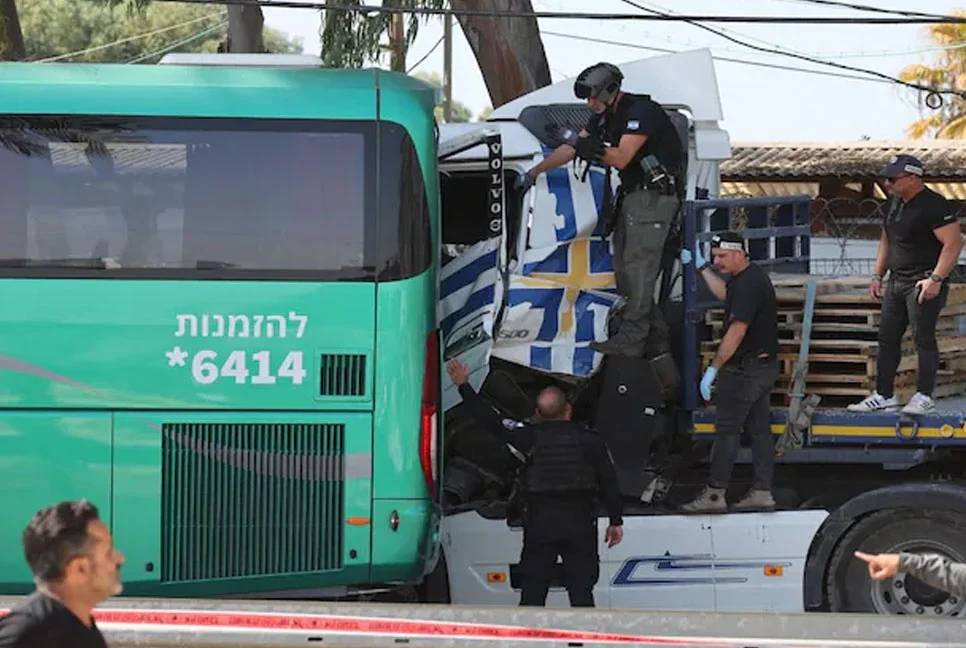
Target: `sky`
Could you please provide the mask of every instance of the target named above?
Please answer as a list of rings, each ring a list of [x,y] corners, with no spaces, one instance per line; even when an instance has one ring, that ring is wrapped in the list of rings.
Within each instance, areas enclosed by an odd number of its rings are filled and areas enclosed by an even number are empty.
[[[905,128],[920,115],[916,92],[897,85],[748,65],[718,60],[715,64],[725,117],[722,126],[729,131],[732,141],[824,141],[869,139],[880,140],[906,139]],[[574,77],[587,66],[602,60],[620,63],[662,54],[643,47],[683,50],[710,47],[714,56],[845,74],[854,74],[781,56],[760,54],[686,23],[541,18],[539,24],[553,82]],[[928,37],[927,25],[771,25],[718,23],[714,27],[727,30],[734,37],[896,76],[903,67],[917,63],[934,63],[942,53]],[[794,0],[658,0],[633,0],[641,6],[684,14],[735,14],[761,16],[841,16],[874,15]],[[479,68],[460,28],[455,24],[453,57],[454,97],[478,115],[490,102]],[[319,53],[320,11],[308,9],[265,8],[266,24],[301,39],[306,53]],[[644,13],[624,0],[533,0],[534,10],[613,13]],[[861,3],[883,8],[945,14],[966,6],[966,1],[918,0],[914,3],[898,0],[865,0]],[[442,37],[442,18],[432,16],[422,23],[406,63],[413,67]],[[439,46],[411,72],[443,72],[443,47]],[[602,43],[577,40],[573,35],[606,41]]]

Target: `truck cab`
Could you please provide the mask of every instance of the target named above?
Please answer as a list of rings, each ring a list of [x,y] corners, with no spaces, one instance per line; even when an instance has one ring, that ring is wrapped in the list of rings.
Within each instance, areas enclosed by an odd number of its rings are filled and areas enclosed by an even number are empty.
[[[870,584],[851,551],[930,551],[966,561],[966,542],[957,531],[966,521],[966,496],[958,448],[966,439],[966,406],[950,399],[936,416],[910,421],[892,413],[857,418],[836,407],[790,408],[791,397],[773,407],[773,431],[780,437],[793,417],[803,439],[780,456],[776,482],[777,512],[684,516],[675,509],[705,483],[707,453],[714,434],[714,410],[696,398],[702,346],[716,340],[709,313],[716,305],[695,279],[692,267],[676,262],[677,252],[709,239],[713,231],[741,226],[750,240],[754,260],[805,292],[809,277],[809,198],[720,199],[718,165],[731,154],[711,56],[705,49],[624,64],[624,91],[649,94],[669,112],[687,148],[686,194],[673,254],[666,254],[660,288],[661,306],[675,334],[675,358],[683,379],[671,401],[658,394],[651,375],[632,366],[617,367],[586,347],[591,341],[606,339],[609,319],[620,303],[614,286],[610,242],[601,229],[605,169],[593,167],[583,180],[570,165],[543,174],[525,195],[515,188],[515,179],[552,151],[552,127],[582,127],[590,112],[573,97],[571,80],[540,89],[501,107],[483,124],[444,125],[441,129],[442,244],[440,314],[444,361],[455,357],[471,367],[471,383],[509,420],[522,421],[532,412],[531,398],[543,385],[558,384],[572,397],[578,418],[597,428],[612,449],[625,498],[625,539],[611,550],[600,542],[601,576],[595,591],[598,606],[613,608],[766,611],[836,610],[947,616],[960,614],[965,603],[905,577],[888,584]],[[443,399],[446,421],[442,582],[449,601],[463,604],[515,604],[522,526],[507,513],[517,459],[462,411],[456,388],[443,376]],[[748,451],[743,450],[735,474],[735,492],[744,488],[750,475]],[[549,605],[566,605],[565,591],[552,588]]]

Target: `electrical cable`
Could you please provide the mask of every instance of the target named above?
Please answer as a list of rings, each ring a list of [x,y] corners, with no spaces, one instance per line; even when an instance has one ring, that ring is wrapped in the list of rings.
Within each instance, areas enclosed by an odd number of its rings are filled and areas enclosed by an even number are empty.
[[[929,18],[925,17],[892,17],[878,18],[849,17],[775,16],[719,15],[648,15],[621,13],[565,12],[545,11],[462,10],[415,7],[391,7],[372,5],[340,5],[323,2],[299,2],[295,0],[157,0],[165,2],[212,5],[232,5],[327,10],[369,14],[374,13],[405,14],[436,16],[507,18],[590,19],[611,21],[706,22],[764,24],[847,24],[870,25],[921,24],[935,23],[966,24],[966,17]]]
[[[167,53],[184,45],[205,36],[222,29],[227,26],[227,21],[223,21],[191,36],[187,37],[153,52],[139,56],[126,62],[126,64],[134,64]]]
[[[425,61],[439,46],[444,40],[446,36],[441,36],[436,42],[420,59],[406,70],[407,75],[408,74]]]
[[[942,14],[925,13],[905,10],[894,10],[885,8],[840,1],[841,0],[785,0],[802,4],[808,4],[846,8],[861,11],[903,16],[912,17],[920,17],[940,19],[946,19],[954,16]]]
[[[695,19],[688,17],[683,21],[727,40],[754,50],[804,60],[809,62],[881,78],[896,84],[906,86],[926,93],[926,103],[932,108],[937,109],[943,105],[942,95],[950,95],[966,98],[966,91],[961,91],[954,89],[943,89],[905,81],[896,77],[873,70],[839,63],[792,52],[763,47],[735,38],[716,29],[700,23]],[[665,16],[671,15],[642,6],[633,0],[620,0],[624,3],[654,14]]]
[[[713,60],[780,70],[795,72],[867,82],[892,85],[892,81],[850,74],[839,73],[821,70],[805,68],[720,56],[712,56]],[[678,50],[616,41],[543,30],[540,34],[602,44],[608,44],[622,47],[666,53],[679,53],[683,50]]]
[[[193,19],[176,25],[172,25],[145,33],[127,37],[108,43],[78,51],[45,58],[33,61],[35,63],[48,63],[72,58],[93,52],[98,51],[137,40],[177,29],[199,22],[219,17],[225,15],[220,12]]]

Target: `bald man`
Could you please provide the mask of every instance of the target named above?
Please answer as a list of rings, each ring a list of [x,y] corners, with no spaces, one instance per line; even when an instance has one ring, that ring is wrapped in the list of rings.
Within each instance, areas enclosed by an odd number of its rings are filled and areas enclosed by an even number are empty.
[[[571,421],[572,409],[563,392],[558,387],[547,387],[539,392],[532,423],[526,424],[504,420],[468,383],[468,369],[456,360],[447,363],[447,370],[470,413],[489,431],[501,439],[526,461],[524,477],[525,504],[523,548],[520,563],[523,576],[520,606],[544,606],[558,557],[562,560],[565,584],[572,607],[594,607],[593,589],[599,577],[599,560],[597,535],[598,499],[610,518],[603,540],[612,548],[622,540],[622,503],[612,458],[603,440],[595,433]]]

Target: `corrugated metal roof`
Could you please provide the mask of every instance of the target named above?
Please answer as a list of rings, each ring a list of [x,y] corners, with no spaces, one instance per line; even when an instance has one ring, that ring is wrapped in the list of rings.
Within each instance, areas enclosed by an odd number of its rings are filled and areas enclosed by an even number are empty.
[[[722,196],[747,197],[779,197],[801,195],[809,195],[816,198],[819,194],[819,184],[796,181],[794,177],[787,180],[735,182],[722,182],[720,192]],[[961,201],[966,201],[966,181],[962,182],[927,182],[926,186],[950,200]],[[884,200],[885,196],[878,185],[874,191],[874,199]]]
[[[911,140],[907,141],[866,141],[798,143],[790,142],[738,142],[733,144],[732,158],[721,163],[721,173],[724,180],[742,178],[810,178],[825,176],[857,178],[875,176],[892,156],[901,153],[914,154],[923,164],[928,178],[966,179],[966,140]]]

